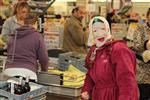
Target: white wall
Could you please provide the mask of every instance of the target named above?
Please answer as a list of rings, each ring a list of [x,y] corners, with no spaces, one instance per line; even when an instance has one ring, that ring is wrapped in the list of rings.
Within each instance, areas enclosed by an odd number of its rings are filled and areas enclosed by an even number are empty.
[[[150,6],[150,2],[137,2],[135,3],[134,1],[133,6],[133,11],[138,12],[140,15],[145,14],[146,14],[147,11]],[[141,1],[142,1],[143,0],[141,0]],[[150,1],[150,0],[149,0],[149,1]]]
[[[58,14],[67,13],[67,2],[54,2],[52,5],[53,8],[54,6],[54,10],[55,14]],[[57,1],[58,0],[56,0],[56,1]]]
[[[145,0],[132,0],[133,2],[133,9],[132,10],[139,13],[141,16],[144,12],[144,15],[149,7],[150,7],[150,0],[146,0],[149,1],[149,2],[134,2],[137,1],[147,1]],[[54,8],[56,14],[61,13],[69,14],[68,13],[69,11],[68,10],[72,8],[67,7],[67,2],[64,2],[68,0],[56,0],[56,2],[52,5]],[[103,6],[107,5],[106,4],[106,2],[98,2],[98,5]],[[94,0],[97,1],[106,1],[104,0]],[[73,0],[71,1],[76,1],[74,0]]]

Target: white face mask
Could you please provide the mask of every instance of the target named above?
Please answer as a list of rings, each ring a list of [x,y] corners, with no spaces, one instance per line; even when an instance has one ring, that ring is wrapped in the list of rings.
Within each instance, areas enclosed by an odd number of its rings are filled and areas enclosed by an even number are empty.
[[[108,31],[104,23],[100,22],[95,22],[92,27],[92,32],[93,30],[92,34],[93,33],[94,40],[97,47],[103,46],[106,42],[108,39],[107,37],[109,36]]]
[[[107,35],[107,33],[106,35],[107,31],[104,23],[100,22],[95,22],[93,25],[93,34],[94,40],[96,44],[97,47],[99,47],[105,44]]]
[[[90,35],[89,33],[88,41],[87,45],[90,46],[94,45],[94,44],[98,47],[103,46],[111,37],[111,35],[109,25],[107,21],[104,17],[97,16],[95,17],[90,20],[89,27]]]

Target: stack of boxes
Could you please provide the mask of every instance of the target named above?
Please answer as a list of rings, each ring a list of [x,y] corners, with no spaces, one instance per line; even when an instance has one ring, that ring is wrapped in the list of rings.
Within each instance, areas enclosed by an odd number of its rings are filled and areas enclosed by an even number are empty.
[[[66,53],[61,54],[60,53],[58,62],[59,64],[59,70],[65,71],[68,70],[68,66],[71,64],[80,70],[80,71],[85,72],[87,71],[85,67],[84,68],[85,58],[86,55],[85,54],[81,54],[74,52],[68,52]]]

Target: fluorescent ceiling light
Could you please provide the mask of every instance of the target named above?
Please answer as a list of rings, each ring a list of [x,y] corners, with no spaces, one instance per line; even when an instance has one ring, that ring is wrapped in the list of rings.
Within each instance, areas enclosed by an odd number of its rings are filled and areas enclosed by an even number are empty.
[[[54,2],[76,2],[76,0],[57,0]]]
[[[76,0],[56,0],[56,2],[76,2]],[[150,2],[150,0],[130,0],[133,2]],[[97,2],[106,2],[107,0],[92,0],[90,1]],[[112,0],[108,0],[110,2]]]
[[[133,2],[150,2],[150,0],[130,0]],[[108,0],[92,0],[90,1],[97,2],[105,2]],[[112,0],[110,0],[107,1],[111,1]]]
[[[96,2],[106,2],[107,0],[91,0],[91,1]],[[109,1],[110,1],[112,0],[108,0]]]
[[[150,2],[150,0],[132,0],[132,2]]]

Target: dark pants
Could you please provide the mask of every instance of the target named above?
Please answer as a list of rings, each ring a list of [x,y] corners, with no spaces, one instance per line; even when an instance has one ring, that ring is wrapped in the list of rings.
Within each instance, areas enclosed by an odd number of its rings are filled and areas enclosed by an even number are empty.
[[[146,100],[150,99],[150,84],[138,84],[139,89],[140,93],[140,100]]]

